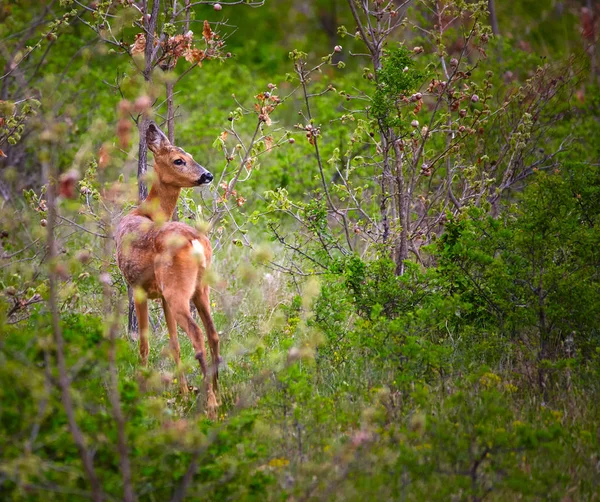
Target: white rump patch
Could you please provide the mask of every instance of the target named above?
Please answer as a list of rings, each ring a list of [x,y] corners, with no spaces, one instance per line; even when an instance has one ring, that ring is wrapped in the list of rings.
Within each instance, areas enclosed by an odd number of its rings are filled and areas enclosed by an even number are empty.
[[[206,257],[204,252],[204,248],[198,239],[195,239],[191,241],[193,249],[192,254],[198,261],[201,267],[206,268]]]

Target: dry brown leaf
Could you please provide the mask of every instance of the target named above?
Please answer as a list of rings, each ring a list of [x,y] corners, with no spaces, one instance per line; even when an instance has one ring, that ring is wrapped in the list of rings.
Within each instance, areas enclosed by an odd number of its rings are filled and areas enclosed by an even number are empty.
[[[268,151],[272,149],[274,144],[274,141],[272,136],[267,136],[264,138],[266,150]]]
[[[203,36],[204,38],[207,42],[213,39],[214,35],[207,20],[205,20],[204,23],[203,32]]]
[[[264,121],[267,126],[269,126],[273,123],[272,122],[269,115],[269,111],[268,107],[263,107],[262,110],[262,114],[258,117],[263,121]]]
[[[137,54],[144,53],[146,44],[146,38],[144,34],[142,33],[138,33],[137,35],[136,33],[136,38],[134,43],[131,47],[131,54],[133,55]]]
[[[170,38],[163,44],[164,51],[170,56],[176,59],[184,55],[189,52],[191,40],[190,37],[183,35],[177,35]]]
[[[184,58],[190,63],[198,63],[199,66],[202,66],[201,62],[205,57],[205,52],[196,48],[188,48],[184,53]]]

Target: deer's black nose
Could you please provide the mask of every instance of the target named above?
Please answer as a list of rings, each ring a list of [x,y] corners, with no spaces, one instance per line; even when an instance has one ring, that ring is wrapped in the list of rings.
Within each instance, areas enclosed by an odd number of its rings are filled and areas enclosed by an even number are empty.
[[[211,182],[214,178],[212,174],[209,172],[204,172],[200,177],[197,183],[199,184],[197,185],[207,184]]]

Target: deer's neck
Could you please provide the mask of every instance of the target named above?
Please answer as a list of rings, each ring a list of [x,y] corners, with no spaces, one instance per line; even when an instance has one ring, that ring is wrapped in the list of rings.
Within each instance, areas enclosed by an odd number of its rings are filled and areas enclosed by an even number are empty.
[[[158,219],[166,221],[170,220],[176,207],[181,190],[181,188],[161,183],[160,180],[156,180],[152,185],[151,189],[148,196],[140,207],[140,212],[147,216],[154,221]]]

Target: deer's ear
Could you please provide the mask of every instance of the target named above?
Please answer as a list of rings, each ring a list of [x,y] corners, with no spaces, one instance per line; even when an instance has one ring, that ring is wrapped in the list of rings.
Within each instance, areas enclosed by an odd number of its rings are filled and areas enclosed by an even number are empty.
[[[168,138],[154,122],[151,122],[148,126],[146,134],[146,138],[148,147],[153,153],[155,153],[165,148],[170,146],[171,144]]]

